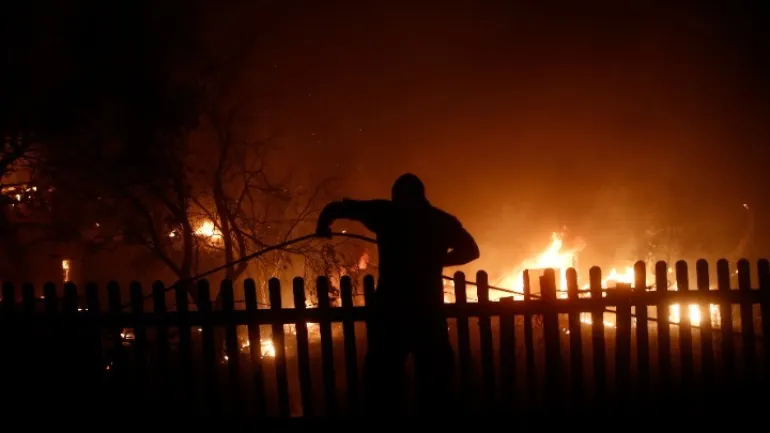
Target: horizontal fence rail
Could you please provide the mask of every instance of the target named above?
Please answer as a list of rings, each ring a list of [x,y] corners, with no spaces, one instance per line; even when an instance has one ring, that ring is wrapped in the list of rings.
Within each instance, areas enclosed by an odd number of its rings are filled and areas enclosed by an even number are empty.
[[[29,389],[67,389],[77,387],[91,392],[93,402],[106,411],[114,410],[114,402],[144,401],[158,413],[183,408],[214,414],[224,413],[275,416],[358,414],[363,410],[361,383],[362,363],[367,341],[367,322],[374,307],[375,280],[371,275],[363,278],[363,293],[354,293],[353,280],[344,276],[339,283],[339,299],[330,299],[330,279],[319,277],[312,288],[296,277],[290,290],[283,290],[278,279],[268,281],[267,299],[259,299],[256,282],[248,278],[237,291],[232,281],[222,281],[215,299],[207,279],[169,292],[161,282],[153,284],[149,298],[140,283],[131,283],[126,294],[116,282],[102,289],[90,283],[81,290],[69,282],[61,289],[49,282],[39,294],[32,285],[3,284],[0,305],[0,348],[5,352],[1,367],[20,403],[40,398]],[[756,265],[757,287],[752,286],[750,262],[741,259],[734,274],[724,260],[717,262],[716,284],[711,284],[707,262],[699,260],[695,268],[696,281],[691,285],[687,263],[680,261],[675,264],[676,290],[669,290],[667,264],[659,261],[652,271],[654,284],[648,284],[645,263],[635,264],[635,282],[603,288],[600,268],[590,268],[588,289],[580,291],[575,269],[565,270],[565,292],[556,291],[557,270],[548,269],[538,276],[539,294],[533,293],[530,271],[525,271],[523,293],[492,300],[486,272],[480,270],[472,283],[460,271],[454,275],[454,301],[443,305],[457,355],[458,394],[467,412],[566,411],[615,406],[633,407],[698,402],[726,393],[759,392],[765,402],[770,373],[770,355],[764,339],[770,332],[770,263],[761,259]],[[285,293],[292,293],[294,308],[283,308]],[[474,283],[477,302],[468,302],[468,286]],[[67,398],[59,391],[48,393],[50,398]],[[311,293],[318,299],[318,306],[308,304]],[[731,275],[737,275],[737,288],[731,285]],[[124,297],[129,300],[130,309],[123,308]]]

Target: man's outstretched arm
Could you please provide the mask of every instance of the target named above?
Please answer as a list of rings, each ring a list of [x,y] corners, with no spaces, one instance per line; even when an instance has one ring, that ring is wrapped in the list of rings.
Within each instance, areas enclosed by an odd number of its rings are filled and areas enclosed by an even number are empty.
[[[335,220],[342,219],[346,219],[358,221],[366,225],[369,229],[374,231],[373,227],[374,223],[377,218],[377,211],[375,201],[366,201],[343,199],[344,200],[332,202],[325,206],[320,214],[317,222],[316,233],[318,236],[331,237],[331,226]]]
[[[478,246],[474,239],[468,231],[461,227],[458,226],[451,249],[447,254],[444,263],[444,267],[460,266],[472,262],[480,257],[480,251]]]

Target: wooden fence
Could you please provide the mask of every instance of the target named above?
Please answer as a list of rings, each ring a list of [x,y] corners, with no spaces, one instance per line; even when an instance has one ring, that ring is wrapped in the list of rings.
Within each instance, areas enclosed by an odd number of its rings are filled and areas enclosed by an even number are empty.
[[[6,391],[13,382],[20,406],[40,400],[40,389],[53,398],[67,398],[69,386],[90,391],[93,403],[105,399],[120,405],[140,401],[160,412],[185,408],[203,412],[286,416],[354,414],[361,410],[360,365],[366,342],[365,324],[375,289],[373,277],[364,278],[365,305],[356,305],[350,278],[340,281],[341,306],[329,305],[329,279],[317,279],[318,307],[307,308],[305,282],[297,277],[292,285],[295,308],[282,308],[282,291],[278,279],[269,280],[269,300],[258,299],[256,282],[245,280],[242,304],[235,301],[236,290],[230,281],[221,282],[221,309],[214,309],[207,280],[197,282],[198,306],[189,305],[186,290],[175,289],[176,307],[167,302],[167,289],[157,281],[152,288],[152,312],[145,309],[146,298],[140,283],[129,286],[130,309],[123,305],[120,286],[111,282],[104,292],[90,284],[80,293],[73,284],[66,284],[60,297],[54,284],[45,284],[42,297],[29,285],[3,284],[0,317],[0,346]],[[677,291],[668,290],[667,263],[656,263],[652,285],[643,261],[635,264],[636,283],[603,288],[600,268],[591,268],[589,289],[579,290],[575,269],[568,269],[566,297],[557,295],[554,271],[548,269],[540,279],[540,296],[534,298],[526,271],[522,300],[509,297],[490,302],[490,289],[485,271],[476,274],[476,302],[468,302],[466,277],[459,272],[454,275],[455,302],[444,305],[456,343],[459,395],[468,411],[511,412],[540,407],[555,411],[588,409],[621,403],[646,407],[714,398],[727,392],[756,392],[766,401],[770,356],[762,338],[770,333],[770,263],[762,259],[756,268],[759,288],[752,288],[750,263],[744,259],[737,263],[737,288],[731,287],[731,271],[726,260],[717,262],[717,287],[711,286],[707,262],[700,260],[695,267],[696,283],[691,286],[686,262],[675,263]],[[702,314],[696,327],[681,314],[678,323],[672,323],[669,310],[672,305],[700,305],[703,311],[719,310],[719,323],[712,323],[712,314]],[[268,335],[274,351],[266,355],[263,347]],[[244,341],[239,341],[239,328],[246,328]]]

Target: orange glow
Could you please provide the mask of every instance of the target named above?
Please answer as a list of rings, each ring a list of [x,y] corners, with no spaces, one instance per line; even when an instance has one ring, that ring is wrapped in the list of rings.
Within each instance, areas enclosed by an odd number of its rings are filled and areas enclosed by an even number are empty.
[[[213,221],[209,220],[205,220],[195,229],[194,234],[203,237],[208,238],[213,241],[218,241],[222,239],[222,235],[218,228],[215,226]]]
[[[557,297],[563,299],[567,297],[566,270],[575,265],[578,253],[582,250],[583,246],[579,246],[572,249],[563,250],[563,237],[558,233],[553,233],[550,242],[542,252],[523,262],[500,281],[496,286],[515,291],[520,293],[513,295],[515,300],[523,300],[522,294],[524,285],[523,274],[525,270],[540,270],[550,268],[554,269],[558,276]],[[602,288],[611,288],[619,284],[635,284],[635,273],[633,267],[612,267],[606,277],[602,278]],[[693,304],[688,306],[688,314],[690,322],[694,327],[700,325],[702,318],[701,306]],[[452,281],[446,281],[445,288],[444,303],[454,302],[454,285]],[[670,310],[669,320],[673,323],[680,323],[680,305],[672,304]],[[709,305],[709,312],[712,323],[716,325],[721,322],[718,305]],[[511,294],[490,289],[490,300],[494,301]],[[591,313],[581,313],[581,323],[592,324]],[[614,315],[608,312],[603,325],[609,327],[615,327],[614,321],[605,320],[609,318],[614,319]],[[531,282],[536,281],[537,275],[530,274]],[[654,275],[650,274],[646,276],[648,281],[654,280]],[[581,289],[587,290],[590,285],[584,284]],[[672,273],[673,269],[669,268],[667,272]],[[677,290],[676,283],[672,290]]]
[[[71,261],[68,259],[63,259],[61,263],[62,272],[63,280],[64,283],[71,281],[70,277],[71,265]]]

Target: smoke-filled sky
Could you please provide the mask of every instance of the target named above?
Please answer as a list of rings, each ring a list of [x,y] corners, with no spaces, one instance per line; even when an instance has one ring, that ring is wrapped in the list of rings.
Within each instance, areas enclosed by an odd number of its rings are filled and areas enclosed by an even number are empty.
[[[634,260],[642,254],[645,229],[673,227],[692,253],[710,258],[731,255],[747,231],[749,216],[744,203],[752,210],[756,227],[741,255],[769,255],[770,237],[763,234],[770,210],[765,198],[765,168],[770,163],[768,113],[768,35],[763,28],[768,16],[760,2],[697,2],[697,6],[657,6],[650,2],[595,2],[413,1],[297,1],[210,2],[203,17],[207,36],[253,48],[246,81],[265,97],[260,122],[279,131],[277,141],[284,149],[277,158],[292,161],[299,170],[344,178],[339,192],[353,198],[385,197],[396,176],[410,170],[424,179],[431,202],[458,216],[480,242],[483,259],[511,257],[513,262],[547,245],[551,232],[567,227],[570,234],[585,239],[587,260],[605,266],[619,259]]]
[[[307,6],[292,3],[271,16],[272,28],[264,37],[261,60],[275,69],[287,137],[298,158],[350,179],[344,191],[356,199],[388,195],[390,183],[401,173],[410,170],[423,178],[433,203],[459,216],[478,238],[484,254],[516,254],[512,250],[545,245],[550,232],[565,226],[599,250],[597,257],[637,254],[627,236],[637,236],[650,225],[685,225],[707,244],[705,254],[726,255],[738,244],[748,222],[743,202],[755,212],[757,232],[762,232],[766,218],[764,167],[768,164],[766,113],[767,92],[760,76],[767,71],[767,36],[761,33],[762,12],[751,8],[702,6],[689,8],[628,6],[627,2],[592,3],[591,7],[516,6],[503,2],[337,2]],[[744,254],[764,252],[758,238]]]

